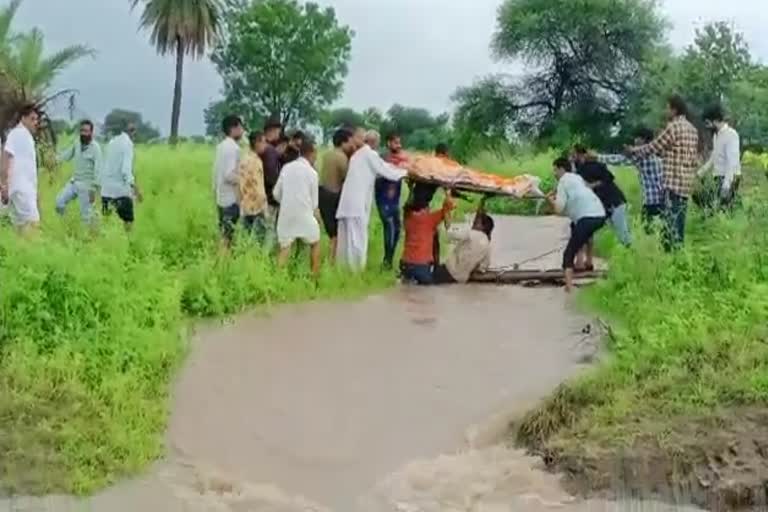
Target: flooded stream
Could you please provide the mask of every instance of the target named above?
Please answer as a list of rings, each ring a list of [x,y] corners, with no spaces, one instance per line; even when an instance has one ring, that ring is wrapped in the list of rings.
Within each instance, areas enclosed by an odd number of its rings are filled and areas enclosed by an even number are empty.
[[[581,333],[590,320],[575,314],[561,289],[483,286],[420,289],[404,287],[354,303],[316,303],[277,308],[267,316],[246,315],[227,325],[200,329],[189,360],[177,383],[168,437],[169,457],[140,480],[123,483],[84,503],[62,498],[20,500],[9,510],[178,511],[360,511],[383,512],[602,510],[683,510],[652,503],[579,502],[562,491],[557,477],[541,471],[538,461],[498,444],[509,419],[523,412],[581,369],[595,352],[595,342]],[[510,265],[564,245],[567,223],[555,218],[499,219],[494,248],[494,265]],[[557,252],[527,266],[547,268],[560,266]]]

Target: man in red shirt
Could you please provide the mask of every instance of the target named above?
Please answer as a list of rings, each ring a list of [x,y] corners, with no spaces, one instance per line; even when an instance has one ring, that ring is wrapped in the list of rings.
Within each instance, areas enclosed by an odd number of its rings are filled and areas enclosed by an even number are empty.
[[[442,208],[435,211],[430,211],[429,204],[435,189],[421,188],[416,187],[412,199],[406,206],[404,215],[405,231],[405,241],[402,262],[402,277],[405,282],[414,282],[421,285],[428,285],[433,284],[433,275],[434,255],[433,251],[435,235],[440,224],[444,221],[454,207],[451,195],[447,192]]]

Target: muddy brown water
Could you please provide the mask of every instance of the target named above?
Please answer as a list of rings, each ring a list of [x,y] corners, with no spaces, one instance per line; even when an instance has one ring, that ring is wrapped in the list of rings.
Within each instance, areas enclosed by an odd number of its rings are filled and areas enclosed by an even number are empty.
[[[7,511],[219,511],[230,512],[263,511],[289,512],[308,511],[434,512],[453,511],[595,511],[684,510],[658,503],[579,501],[564,493],[557,477],[543,471],[538,461],[499,443],[510,419],[522,413],[566,379],[576,374],[595,352],[596,343],[581,333],[590,320],[575,313],[561,289],[479,285],[422,289],[403,287],[353,303],[319,303],[282,307],[266,315],[245,315],[224,326],[202,328],[196,337],[190,359],[177,381],[168,435],[169,457],[138,480],[123,483],[83,502],[61,496],[5,502]],[[556,218],[500,218],[494,243],[494,265],[510,265],[563,246],[568,224]],[[559,267],[559,251],[526,266],[545,268]]]

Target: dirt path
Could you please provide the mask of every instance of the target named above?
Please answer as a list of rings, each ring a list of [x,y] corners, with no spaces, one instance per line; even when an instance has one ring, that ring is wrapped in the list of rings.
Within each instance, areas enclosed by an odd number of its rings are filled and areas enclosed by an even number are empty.
[[[228,326],[201,330],[188,365],[179,378],[168,437],[171,455],[141,481],[125,483],[91,499],[89,511],[242,511],[365,510],[373,512],[551,510],[676,510],[655,504],[577,503],[561,490],[556,477],[539,471],[537,461],[495,444],[509,417],[522,412],[565,379],[575,374],[595,349],[581,333],[588,320],[573,313],[560,289],[478,286],[433,289],[402,288],[357,303],[309,304],[277,309],[270,317],[245,316]],[[512,219],[500,220],[495,243],[495,264],[511,264],[560,246],[567,227],[560,218]],[[17,510],[83,510],[64,498],[51,498],[47,504],[39,500],[18,504]],[[530,265],[557,268],[559,253]]]

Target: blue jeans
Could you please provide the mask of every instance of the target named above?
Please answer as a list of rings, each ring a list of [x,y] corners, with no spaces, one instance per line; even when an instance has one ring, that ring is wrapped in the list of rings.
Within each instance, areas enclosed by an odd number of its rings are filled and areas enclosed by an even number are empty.
[[[626,203],[614,208],[609,217],[610,222],[615,233],[621,244],[628,248],[631,245],[632,241],[629,225],[628,205]]]
[[[665,224],[663,244],[666,251],[670,251],[681,248],[684,245],[686,220],[688,204],[688,198],[677,194],[669,190],[665,190]]]
[[[400,210],[399,205],[379,205],[379,212],[383,227],[384,251],[384,267],[392,268],[397,247],[399,242],[401,227]]]
[[[79,205],[81,220],[86,223],[90,222],[92,214],[91,194],[93,190],[90,186],[77,183],[70,180],[60,192],[56,199],[56,212],[60,215],[64,215],[67,205],[77,198]]]
[[[404,283],[415,283],[421,285],[429,285],[433,284],[434,280],[433,276],[432,265],[426,264],[413,264],[403,263],[401,267],[401,276]]]

